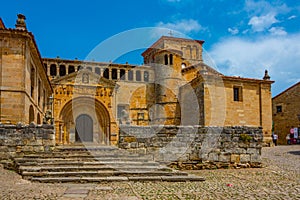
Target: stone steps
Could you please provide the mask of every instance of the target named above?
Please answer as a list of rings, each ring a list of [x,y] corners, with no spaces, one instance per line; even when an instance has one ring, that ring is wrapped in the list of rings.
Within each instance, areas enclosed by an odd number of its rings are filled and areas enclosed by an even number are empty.
[[[132,154],[123,150],[114,147],[104,146],[99,147],[95,146],[69,145],[71,146],[61,146],[51,153],[40,153],[24,155],[23,157],[15,158],[15,163],[17,167],[17,171],[21,174],[24,179],[42,182],[95,182],[126,181],[189,181],[204,180],[200,177],[188,176],[188,173],[177,171],[153,161],[153,155],[146,155]]]
[[[205,179],[201,177],[195,176],[133,176],[129,177],[121,176],[108,176],[106,177],[47,177],[45,178],[35,177],[30,180],[35,181],[36,181],[44,183],[81,183],[102,182],[112,182],[137,181],[141,182],[152,181],[156,181],[177,182],[184,182],[191,181],[189,182],[196,181],[205,181]]]

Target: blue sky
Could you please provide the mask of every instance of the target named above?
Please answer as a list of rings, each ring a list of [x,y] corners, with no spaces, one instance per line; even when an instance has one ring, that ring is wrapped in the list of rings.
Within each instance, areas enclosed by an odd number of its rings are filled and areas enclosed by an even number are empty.
[[[263,78],[264,69],[268,69],[272,80],[276,81],[272,89],[273,96],[279,93],[300,80],[300,1],[292,0],[197,0],[153,0],[149,1],[135,0],[128,1],[116,0],[109,1],[91,0],[86,1],[78,0],[53,0],[49,1],[31,0],[21,1],[12,0],[1,3],[0,16],[7,27],[13,28],[16,20],[16,15],[20,13],[25,14],[28,30],[34,33],[40,51],[43,57],[59,57],[69,59],[85,59],[94,48],[102,42],[122,32],[138,28],[149,27],[161,27],[171,29],[176,33],[177,31],[195,39],[205,40],[204,48],[214,64],[218,71],[226,75],[230,75],[255,78]],[[129,63],[139,64],[143,61],[140,55],[141,50],[136,50],[127,57],[116,61],[123,63],[126,58]],[[167,35],[167,32],[162,32],[161,35]]]

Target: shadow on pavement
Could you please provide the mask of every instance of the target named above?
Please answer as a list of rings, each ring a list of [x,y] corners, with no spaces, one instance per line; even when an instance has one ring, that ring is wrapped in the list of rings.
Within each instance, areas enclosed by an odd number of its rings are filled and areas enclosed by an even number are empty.
[[[295,155],[300,155],[300,151],[290,151],[287,153]]]

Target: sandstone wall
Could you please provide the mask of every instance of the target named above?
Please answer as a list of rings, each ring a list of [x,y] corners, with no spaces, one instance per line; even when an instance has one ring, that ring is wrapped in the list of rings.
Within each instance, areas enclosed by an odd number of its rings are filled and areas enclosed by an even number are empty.
[[[195,169],[241,167],[259,167],[261,164],[261,151],[263,140],[263,135],[262,128],[246,127],[213,127],[191,126],[147,126],[143,127],[137,126],[121,126],[120,130],[119,147],[135,153],[149,154],[153,154],[155,160],[167,163],[174,168],[185,169]]]

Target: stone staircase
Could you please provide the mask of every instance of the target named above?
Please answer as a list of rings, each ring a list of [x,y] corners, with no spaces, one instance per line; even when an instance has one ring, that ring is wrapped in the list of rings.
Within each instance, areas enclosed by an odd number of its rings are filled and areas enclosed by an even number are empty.
[[[193,176],[189,175],[185,172],[178,171],[167,167],[153,161],[152,155],[142,155],[129,153],[125,150],[110,146],[80,145],[71,145],[67,146],[58,146],[55,151],[48,153],[40,153],[30,154],[15,158],[15,163],[17,171],[24,179],[41,182],[71,182],[75,183],[98,182],[125,181],[170,181],[174,182],[183,181],[204,181],[203,177]]]

